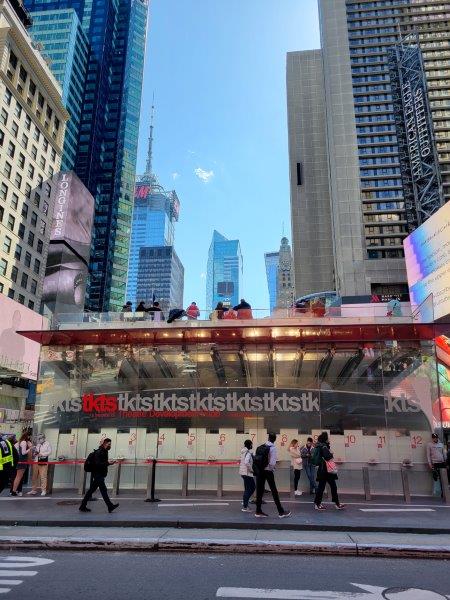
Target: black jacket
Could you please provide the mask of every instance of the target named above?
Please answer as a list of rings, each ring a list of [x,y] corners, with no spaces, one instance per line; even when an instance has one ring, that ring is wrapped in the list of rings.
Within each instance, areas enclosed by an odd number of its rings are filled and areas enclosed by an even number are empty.
[[[333,479],[339,479],[337,474],[328,473],[326,468],[325,461],[333,459],[333,454],[330,449],[330,445],[329,442],[325,443],[321,443],[319,442],[316,446],[320,448],[321,456],[324,460],[322,460],[318,468],[317,473],[317,481]]]
[[[251,305],[248,302],[244,301],[242,302],[241,302],[232,309],[236,311],[242,309],[251,309]]]
[[[101,447],[95,451],[94,459],[94,463],[92,471],[93,475],[98,475],[102,477],[106,477],[108,472],[109,461],[108,456],[108,451],[103,447]]]

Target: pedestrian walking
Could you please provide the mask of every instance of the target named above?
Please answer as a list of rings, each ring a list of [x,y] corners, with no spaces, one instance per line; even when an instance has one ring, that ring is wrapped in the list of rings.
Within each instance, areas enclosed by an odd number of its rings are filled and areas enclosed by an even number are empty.
[[[28,462],[31,460],[32,445],[29,432],[25,430],[22,434],[19,440],[15,446],[18,453],[18,457],[17,472],[15,477],[10,495],[13,496],[22,495],[22,491],[21,484],[28,466]]]
[[[317,443],[312,454],[312,462],[318,466],[317,475],[318,486],[315,497],[314,504],[316,510],[326,510],[322,503],[323,495],[327,482],[331,490],[332,500],[335,504],[336,509],[341,510],[346,506],[340,503],[337,488],[336,482],[338,478],[336,466],[333,460],[333,455],[330,449],[329,437],[327,432],[324,432],[319,435]]]
[[[299,443],[297,439],[293,439],[291,442],[288,450],[291,457],[291,466],[293,470],[294,480],[294,496],[301,496],[302,492],[298,490],[298,484],[300,479],[302,466],[301,451],[300,453]]]
[[[100,447],[89,455],[85,463],[85,470],[92,473],[91,485],[85,495],[79,508],[80,512],[91,512],[91,509],[87,508],[87,502],[90,501],[92,495],[98,488],[108,508],[108,510],[111,514],[119,505],[119,503],[114,504],[109,498],[105,482],[109,466],[115,464],[115,461],[110,461],[108,457],[108,453],[111,448],[111,438],[105,438],[100,445]]]
[[[446,468],[447,458],[444,451],[444,446],[436,433],[432,433],[431,440],[427,445],[427,458],[429,466],[431,470],[433,479],[436,485],[440,487],[440,493],[443,494],[441,479],[440,474],[440,469]]]
[[[9,439],[5,436],[0,436],[0,495],[2,491],[10,485],[11,476],[14,470],[14,452],[13,445]]]
[[[276,434],[270,433],[268,437],[268,441],[264,444],[258,447],[253,458],[253,471],[256,477],[256,508],[255,517],[269,517],[261,508],[266,481],[270,489],[280,518],[285,518],[290,516],[291,512],[284,509],[280,501],[278,491],[275,482],[274,471],[276,467],[277,457],[277,450],[275,446]]]
[[[190,320],[197,320],[200,315],[200,311],[197,305],[193,300],[186,310],[186,314]]]
[[[314,448],[313,440],[312,437],[308,437],[305,445],[300,450],[302,460],[302,464],[305,472],[308,478],[310,487],[310,495],[315,494],[317,488],[316,483],[316,469],[311,460],[311,454]]]
[[[46,496],[47,492],[48,462],[50,456],[52,452],[52,446],[46,439],[45,434],[39,434],[36,447],[34,449],[34,460],[37,462],[33,465],[32,474],[32,490],[27,493],[27,495],[35,495],[38,493],[37,488],[41,488],[41,496]]]
[[[255,490],[256,486],[253,473],[253,455],[251,451],[253,447],[252,441],[248,439],[244,441],[244,446],[241,451],[240,458],[239,473],[243,479],[244,485],[243,503],[242,512],[252,512],[248,505],[249,501]]]

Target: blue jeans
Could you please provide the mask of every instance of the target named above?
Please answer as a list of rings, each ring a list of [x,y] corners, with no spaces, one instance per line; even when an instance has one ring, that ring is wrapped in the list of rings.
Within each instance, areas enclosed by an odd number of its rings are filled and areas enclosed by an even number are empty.
[[[256,486],[255,482],[254,477],[250,476],[242,475],[242,478],[244,482],[243,506],[245,508],[249,507],[248,506],[249,500],[250,498],[253,494],[255,490]]]
[[[315,482],[316,474],[316,467],[310,463],[305,463],[304,465],[304,469],[309,481],[310,485],[310,492],[312,492],[316,491],[316,480]]]

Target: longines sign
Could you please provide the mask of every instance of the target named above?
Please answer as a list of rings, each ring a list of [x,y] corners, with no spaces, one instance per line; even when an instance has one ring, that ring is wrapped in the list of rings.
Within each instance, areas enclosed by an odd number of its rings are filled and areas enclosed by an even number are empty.
[[[319,413],[321,409],[319,392],[288,389],[269,390],[265,389],[255,389],[250,392],[243,390],[238,391],[214,389],[198,391],[188,390],[173,392],[158,391],[152,394],[123,392],[117,395],[101,394],[85,394],[80,398],[57,401],[53,406],[53,411],[59,413],[84,413],[96,417],[110,417],[116,415],[123,417],[163,417],[218,416],[222,413],[232,414],[257,413]],[[420,406],[407,398],[388,398],[384,400],[382,396],[374,396],[385,404],[385,411],[392,413],[420,412]],[[338,399],[341,393],[335,392]],[[325,392],[333,396],[334,392]]]

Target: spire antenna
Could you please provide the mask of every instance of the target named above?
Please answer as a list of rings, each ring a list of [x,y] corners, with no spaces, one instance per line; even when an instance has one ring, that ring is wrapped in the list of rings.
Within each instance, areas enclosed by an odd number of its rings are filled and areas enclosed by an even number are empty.
[[[147,177],[151,177],[153,173],[152,172],[152,165],[153,153],[152,149],[153,145],[153,140],[154,118],[155,107],[154,104],[154,92],[153,94],[152,101],[151,114],[150,129],[148,143],[148,152],[147,157],[145,174]]]

